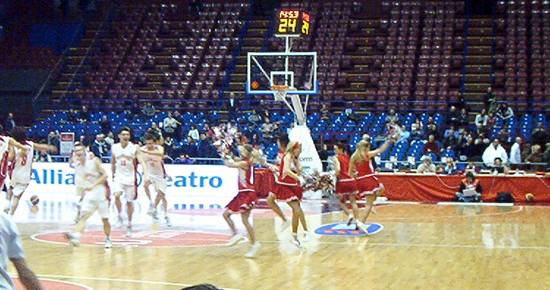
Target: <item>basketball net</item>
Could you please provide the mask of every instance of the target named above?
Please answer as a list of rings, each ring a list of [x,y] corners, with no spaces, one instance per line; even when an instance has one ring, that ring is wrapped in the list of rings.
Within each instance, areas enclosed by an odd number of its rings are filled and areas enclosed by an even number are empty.
[[[305,107],[301,103],[300,96],[296,94],[291,94],[290,97],[292,104],[288,102],[287,97],[288,93],[296,90],[296,89],[287,85],[272,85],[271,88],[273,92],[274,98],[277,101],[283,101],[294,114],[295,115],[296,123],[299,125],[306,125],[306,117],[305,108],[307,104],[308,98],[306,101]]]

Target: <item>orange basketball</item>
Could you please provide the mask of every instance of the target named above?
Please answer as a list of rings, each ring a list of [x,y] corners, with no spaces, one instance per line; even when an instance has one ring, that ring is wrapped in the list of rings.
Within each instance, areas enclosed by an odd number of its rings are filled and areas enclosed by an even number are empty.
[[[533,202],[535,199],[534,195],[531,193],[529,193],[525,195],[526,200],[530,202]]]
[[[39,203],[39,199],[37,195],[33,195],[32,197],[31,195],[30,201],[32,205],[37,205]]]
[[[259,87],[259,83],[257,81],[253,81],[252,84],[251,83],[253,89],[258,89]]]

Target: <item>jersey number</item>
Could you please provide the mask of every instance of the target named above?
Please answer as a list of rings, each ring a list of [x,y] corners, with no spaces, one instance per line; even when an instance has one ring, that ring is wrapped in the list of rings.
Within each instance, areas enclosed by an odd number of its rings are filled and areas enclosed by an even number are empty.
[[[25,166],[27,163],[27,157],[28,156],[24,155],[23,154],[21,162],[21,166]]]
[[[121,166],[126,166],[126,160],[121,160]]]

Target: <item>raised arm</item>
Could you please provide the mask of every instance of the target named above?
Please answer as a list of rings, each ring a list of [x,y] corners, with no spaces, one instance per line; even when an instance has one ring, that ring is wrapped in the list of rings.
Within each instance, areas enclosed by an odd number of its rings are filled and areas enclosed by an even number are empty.
[[[234,168],[239,168],[245,170],[247,169],[248,165],[248,164],[246,161],[242,160],[238,161],[234,161],[231,159],[227,158],[223,158],[224,164],[229,167]]]
[[[35,150],[43,151],[44,152],[48,151],[53,152],[57,152],[57,147],[52,145],[36,143],[34,143],[33,146]]]
[[[368,155],[369,159],[374,157],[384,152],[389,146],[393,141],[393,139],[391,140],[389,139],[385,141],[385,142],[380,148],[370,151],[367,152],[367,157]]]
[[[141,149],[140,147],[140,151],[142,151],[144,153],[157,156],[164,157],[165,154],[164,149],[162,146],[158,149],[153,150]]]

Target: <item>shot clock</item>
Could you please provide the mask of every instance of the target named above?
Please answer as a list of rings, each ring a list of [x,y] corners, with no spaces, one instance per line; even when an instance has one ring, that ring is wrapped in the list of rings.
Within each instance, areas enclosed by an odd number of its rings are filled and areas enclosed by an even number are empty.
[[[302,34],[305,35],[309,35],[310,21],[311,17],[308,13],[296,10],[281,10],[278,15],[278,21],[277,34],[288,35],[298,35]]]

